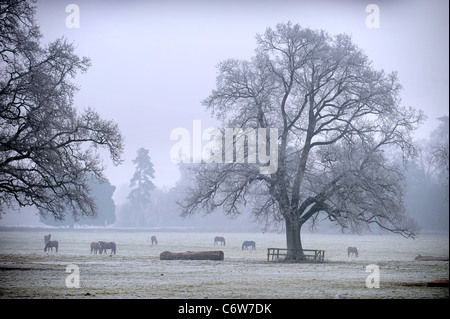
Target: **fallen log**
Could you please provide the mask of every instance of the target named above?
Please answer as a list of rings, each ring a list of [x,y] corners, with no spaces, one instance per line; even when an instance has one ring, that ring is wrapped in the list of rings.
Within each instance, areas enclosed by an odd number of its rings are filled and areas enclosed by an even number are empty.
[[[449,287],[449,281],[447,280],[436,280],[428,282],[426,286],[429,287]]]
[[[449,257],[442,257],[428,256],[424,256],[418,255],[415,259],[415,260],[424,261],[449,261]]]
[[[173,253],[168,251],[165,251],[160,254],[160,260],[216,260],[223,261],[224,259],[224,255],[223,251],[197,251],[199,252],[189,251],[177,253]]]

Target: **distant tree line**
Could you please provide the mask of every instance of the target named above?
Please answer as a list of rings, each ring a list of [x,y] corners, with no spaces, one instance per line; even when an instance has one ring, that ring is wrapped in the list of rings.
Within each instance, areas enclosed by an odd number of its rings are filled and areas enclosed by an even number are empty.
[[[419,151],[418,155],[414,160],[408,161],[406,168],[406,190],[405,201],[409,214],[418,222],[422,229],[429,230],[448,231],[449,227],[449,199],[448,195],[449,189],[449,116],[439,117],[440,125],[431,133],[429,138],[417,141]]]
[[[46,217],[40,215],[40,221],[45,224],[53,226],[68,226],[72,228],[76,225],[83,226],[108,226],[113,225],[116,221],[116,206],[112,197],[116,188],[115,186],[112,186],[108,180],[101,181],[93,176],[87,179],[89,180],[90,193],[94,200],[95,205],[97,209],[97,214],[95,218],[86,216],[77,217],[76,220],[73,215],[68,215],[62,220]]]

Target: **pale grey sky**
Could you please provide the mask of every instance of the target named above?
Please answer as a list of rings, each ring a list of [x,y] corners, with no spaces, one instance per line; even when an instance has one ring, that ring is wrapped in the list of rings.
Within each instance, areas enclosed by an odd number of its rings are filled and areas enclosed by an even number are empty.
[[[216,64],[227,58],[249,59],[254,53],[256,33],[263,33],[267,27],[274,27],[277,23],[289,21],[316,29],[324,29],[331,34],[344,33],[352,35],[354,42],[364,49],[377,68],[389,72],[397,70],[404,89],[402,96],[404,105],[422,109],[430,118],[418,132],[426,137],[436,124],[435,118],[448,114],[448,88],[449,84],[448,67],[448,1],[439,0],[355,1],[323,1],[215,0],[104,1],[82,0],[63,1],[39,0],[37,18],[46,42],[62,36],[75,43],[77,54],[92,58],[92,66],[86,74],[79,75],[74,81],[81,87],[76,97],[76,103],[79,108],[93,107],[106,119],[112,119],[117,122],[125,138],[124,164],[115,168],[109,160],[106,173],[111,183],[117,186],[128,184],[135,169],[131,162],[140,147],[147,148],[155,167],[157,186],[172,186],[178,178],[178,168],[169,160],[170,150],[175,142],[168,139],[173,128],[182,127],[192,130],[193,120],[202,119],[202,129],[217,125],[200,103],[215,88]],[[368,28],[365,22],[368,15],[366,8],[369,3],[376,3],[380,10],[380,28]],[[68,28],[66,8],[71,2],[79,7],[80,28]]]

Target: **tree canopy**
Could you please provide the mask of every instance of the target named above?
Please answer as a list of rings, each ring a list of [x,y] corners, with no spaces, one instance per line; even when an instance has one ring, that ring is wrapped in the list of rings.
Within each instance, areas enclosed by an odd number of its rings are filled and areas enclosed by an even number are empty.
[[[211,212],[221,206],[228,215],[238,214],[244,209],[250,209],[255,216],[269,223],[283,222],[286,230],[287,248],[293,251],[288,258],[303,259],[300,228],[308,221],[316,223],[321,215],[343,228],[357,232],[371,225],[408,237],[414,235],[418,225],[406,214],[403,201],[404,191],[403,169],[389,157],[392,151],[399,151],[406,157],[414,155],[415,151],[410,132],[422,121],[423,113],[401,106],[400,96],[401,88],[396,72],[388,74],[374,69],[368,57],[352,41],[348,35],[342,34],[333,36],[322,30],[312,30],[290,22],[267,29],[265,33],[256,37],[257,48],[251,60],[228,59],[219,64],[216,87],[204,101],[204,105],[228,128],[278,128],[278,170],[272,174],[260,174],[257,165],[249,163],[213,163],[198,165],[184,165],[193,182],[181,204],[186,215],[202,212]]]
[[[41,46],[42,36],[34,19],[35,9],[25,0],[13,0],[0,2],[0,211],[17,206],[36,206],[42,215],[50,214],[55,219],[63,219],[68,211],[75,218],[81,215],[95,216],[96,210],[94,200],[90,193],[88,177],[92,173],[96,178],[104,179],[103,172],[105,167],[97,149],[102,147],[108,151],[114,164],[120,164],[123,147],[123,139],[117,125],[112,121],[102,119],[98,113],[89,108],[80,113],[74,105],[74,95],[79,88],[71,81],[80,72],[86,72],[91,62],[86,56],[81,58],[74,53],[74,46],[62,38]]]
[[[86,217],[79,217],[75,220],[73,216],[65,216],[64,220],[56,220],[49,216],[49,218],[44,218],[41,214],[40,221],[47,225],[58,226],[69,226],[73,228],[75,224],[84,225],[107,226],[115,223],[116,219],[116,207],[112,197],[116,188],[115,186],[112,186],[108,180],[100,181],[94,177],[88,178],[88,180],[91,191],[90,193],[93,198],[97,213],[94,219],[92,216]]]

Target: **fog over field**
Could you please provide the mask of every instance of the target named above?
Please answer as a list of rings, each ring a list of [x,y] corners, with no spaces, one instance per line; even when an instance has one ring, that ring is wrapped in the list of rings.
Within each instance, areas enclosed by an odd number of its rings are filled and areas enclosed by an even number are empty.
[[[77,1],[71,7],[59,1],[37,1],[36,22],[43,36],[43,46],[61,36],[74,45],[76,55],[90,57],[91,64],[86,73],[78,74],[72,81],[79,89],[74,96],[74,107],[80,111],[92,106],[104,119],[116,121],[124,137],[123,163],[118,166],[111,165],[106,152],[100,151],[106,163],[105,176],[114,188],[112,195],[115,206],[112,219],[104,218],[102,224],[121,226],[127,224],[120,215],[127,210],[130,182],[136,167],[133,163],[138,149],[145,148],[153,164],[155,191],[153,215],[145,226],[191,226],[195,224],[208,227],[229,224],[228,219],[222,219],[219,212],[208,220],[191,222],[176,217],[179,213],[173,193],[166,192],[180,182],[179,167],[169,158],[176,141],[169,139],[173,130],[181,128],[191,133],[191,144],[195,120],[201,125],[201,131],[211,127],[220,127],[220,122],[212,116],[201,103],[214,88],[219,63],[228,59],[250,59],[254,54],[257,34],[263,34],[267,28],[290,21],[312,29],[322,29],[333,35],[345,32],[367,54],[376,69],[382,69],[387,73],[396,71],[403,89],[400,96],[402,105],[410,106],[423,111],[427,118],[413,134],[416,143],[421,147],[432,144],[440,136],[448,139],[448,3],[440,1],[380,1],[375,8],[360,2],[336,1],[231,1],[195,1],[135,1],[128,3],[117,1]],[[409,213],[424,230],[448,232],[448,201],[443,200],[445,191],[435,169],[425,160],[428,152],[425,148],[421,156],[409,170],[407,182],[406,204]],[[20,214],[13,212],[1,216],[0,226],[44,226],[34,209],[23,208]],[[261,229],[259,225],[249,225],[248,229]],[[159,217],[173,214],[169,220]],[[437,119],[446,116],[446,121]],[[237,227],[235,222],[229,228]],[[86,221],[79,224],[90,224]]]
[[[0,298],[199,298],[302,299],[440,299],[449,297],[448,288],[425,287],[428,281],[448,279],[448,261],[417,261],[413,259],[419,254],[448,256],[448,236],[425,236],[412,240],[390,235],[380,236],[328,235],[312,234],[304,236],[305,249],[325,249],[325,263],[285,263],[274,260],[267,261],[267,247],[283,247],[285,239],[283,234],[269,233],[215,233],[85,230],[79,231],[55,231],[50,234],[60,243],[58,252],[43,252],[43,238],[48,232],[42,231],[0,231]],[[159,260],[159,254],[163,252],[204,251],[223,250],[224,261]],[[116,254],[90,254],[90,241],[115,241],[117,246]],[[73,270],[65,271],[69,265],[77,265],[79,272],[79,288],[66,287],[66,283]],[[255,240],[257,250],[242,250],[241,243],[246,240]],[[345,248],[350,245],[358,246],[359,257],[348,257]],[[226,240],[226,246],[214,246],[214,235],[223,235]],[[377,267],[379,289],[371,285],[374,266]],[[151,245],[151,235],[157,235],[158,245]]]

